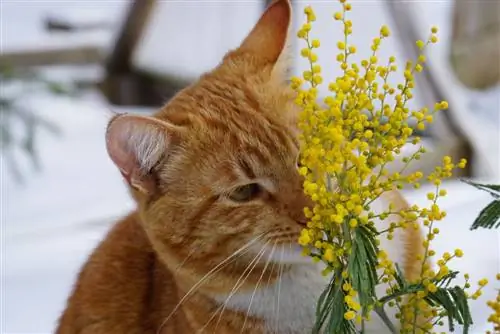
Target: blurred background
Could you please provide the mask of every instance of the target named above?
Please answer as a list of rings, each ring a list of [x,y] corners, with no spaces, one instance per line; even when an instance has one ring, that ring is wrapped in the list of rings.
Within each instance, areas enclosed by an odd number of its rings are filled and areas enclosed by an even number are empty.
[[[115,220],[135,208],[119,175],[107,156],[104,143],[104,131],[112,111],[148,114],[156,110],[178,91],[215,66],[229,49],[236,47],[256,22],[268,1],[110,0],[93,1],[1,0],[0,5],[0,45],[1,245],[1,280],[0,333],[51,333],[81,265]],[[446,155],[470,160],[469,168],[446,184],[449,194],[441,203],[448,214],[435,245],[438,254],[461,246],[466,256],[454,268],[469,273],[474,281],[487,276],[492,283],[500,268],[500,245],[498,231],[469,231],[469,227],[481,209],[490,202],[489,196],[461,182],[460,177],[500,183],[500,1],[478,0],[451,0],[429,1],[354,0],[351,15],[354,25],[353,42],[362,56],[368,54],[370,43],[382,24],[388,24],[394,35],[383,44],[381,57],[396,56],[401,65],[407,59],[416,59],[415,39],[426,39],[432,25],[440,27],[440,42],[427,50],[428,67],[418,78],[413,107],[431,105],[440,100],[449,100],[450,109],[440,114],[432,126],[420,134],[429,152],[412,168],[430,171]],[[335,61],[335,45],[342,31],[331,15],[340,9],[337,1],[294,1],[294,33],[303,21],[302,9],[312,4],[318,16],[312,34],[323,43],[318,55],[326,79],[332,79],[339,73]],[[495,292],[493,283],[485,291],[485,297],[472,305],[475,322],[473,333],[483,333],[488,329],[486,300],[493,298]],[[292,34],[292,74],[300,74],[307,66],[298,56],[301,46]],[[405,191],[411,202],[425,205],[426,185],[422,189]],[[326,85],[321,94],[327,94]]]

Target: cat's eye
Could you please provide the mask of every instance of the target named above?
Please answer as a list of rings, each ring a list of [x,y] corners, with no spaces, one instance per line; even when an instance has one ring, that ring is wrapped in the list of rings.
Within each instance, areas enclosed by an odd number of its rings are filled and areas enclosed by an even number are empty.
[[[302,164],[301,160],[299,159],[297,159],[296,166],[299,169],[303,168],[301,167],[306,167],[309,173],[311,172],[310,168]]]
[[[255,199],[262,191],[262,189],[260,185],[256,183],[252,183],[246,185],[240,186],[233,190],[229,195],[229,199],[230,199],[236,202],[246,202]]]
[[[301,155],[299,154],[296,159],[296,164],[297,168],[299,168],[303,167],[303,165],[301,161],[302,159]]]

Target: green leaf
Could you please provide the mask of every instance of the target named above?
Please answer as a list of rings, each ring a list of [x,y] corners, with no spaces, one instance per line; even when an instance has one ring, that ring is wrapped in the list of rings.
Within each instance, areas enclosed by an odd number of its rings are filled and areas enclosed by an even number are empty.
[[[375,300],[375,287],[377,283],[377,275],[376,271],[377,261],[377,254],[378,250],[373,232],[363,226],[359,226],[356,231],[353,241],[352,250],[348,262],[348,270],[353,287],[358,292],[360,302],[365,311],[367,306],[373,304]]]
[[[419,291],[424,291],[425,287],[421,283],[413,284],[408,284],[405,279],[400,269],[398,270],[399,266],[396,264],[397,271],[394,275],[397,283],[398,283],[397,289],[391,294],[383,297],[379,299],[379,303],[384,304],[399,297],[410,294],[416,293]],[[459,273],[458,271],[453,271],[444,276],[439,280],[434,280],[432,281],[436,286],[441,287],[447,287],[449,283],[449,280],[456,278]]]
[[[490,229],[494,227],[497,228],[500,226],[500,200],[493,200],[490,204],[483,209],[475,220],[472,226],[471,225],[471,230],[474,230],[480,227]]]
[[[336,275],[331,279],[330,283],[323,292],[319,299],[317,307],[316,320],[312,333],[315,334],[323,333],[323,328],[326,333],[355,334],[355,327],[353,322],[345,319],[343,314],[347,311],[344,301],[345,294],[341,287],[343,282],[342,279],[336,281],[335,276],[339,277],[340,277],[341,271],[337,271]]]
[[[47,82],[47,87],[51,93],[58,95],[63,95],[68,93],[68,89],[63,85],[59,83],[53,82]]]
[[[332,305],[332,298],[334,294],[335,285],[334,282],[334,277],[322,293],[317,303],[316,314],[316,319],[317,317],[315,328],[317,327],[318,333],[325,322]]]
[[[1,65],[0,66],[0,76],[2,80],[7,80],[13,78],[15,75],[13,67],[8,65],[3,64]]]
[[[486,191],[496,199],[500,199],[500,185],[488,184],[483,184],[463,179],[462,180],[462,181],[477,188],[481,190]]]
[[[1,112],[5,112],[12,107],[12,100],[7,99],[2,97],[0,97],[0,108]]]
[[[469,326],[473,324],[472,318],[468,304],[468,300],[463,289],[457,286],[453,287],[450,291],[458,311],[462,317],[464,328],[464,334],[468,333]]]
[[[374,310],[388,328],[390,332],[395,334],[398,332],[388,316],[387,315],[384,309],[383,305],[381,306],[376,306]]]
[[[440,287],[445,288],[447,288],[453,279],[455,279],[459,273],[458,271],[452,271],[443,277],[438,281],[435,284]]]
[[[12,144],[13,139],[10,127],[5,124],[0,123],[0,148],[3,149],[7,147]]]
[[[462,288],[458,286],[451,288],[439,288],[435,293],[428,293],[426,300],[431,306],[440,306],[444,308],[448,316],[449,332],[453,332],[455,328],[455,322],[463,326],[463,333],[468,333],[469,328],[473,323],[471,316],[467,298]]]
[[[440,307],[444,309],[448,316],[448,322],[451,333],[455,328],[455,322],[463,326],[463,333],[468,333],[469,328],[473,323],[467,298],[463,289],[460,286],[448,287],[452,279],[456,278],[459,273],[455,271],[448,274],[438,280],[433,280],[433,282],[438,288],[434,293],[429,292],[425,298],[426,302],[433,307]],[[416,293],[419,291],[424,291],[425,287],[421,283],[413,284],[407,284],[402,275],[400,270],[396,270],[395,278],[398,283],[397,289],[391,294],[383,297],[379,301],[382,306],[389,301],[402,296]]]
[[[394,276],[398,284],[401,289],[405,289],[407,287],[407,283],[401,270],[398,263],[395,264],[396,272]]]

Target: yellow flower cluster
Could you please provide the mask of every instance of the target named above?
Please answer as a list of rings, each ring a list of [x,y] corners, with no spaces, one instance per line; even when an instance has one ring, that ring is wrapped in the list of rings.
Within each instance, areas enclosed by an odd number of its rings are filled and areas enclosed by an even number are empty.
[[[347,320],[351,320],[355,319],[357,315],[356,312],[358,312],[361,310],[361,306],[355,298],[356,298],[357,294],[356,292],[348,282],[345,282],[342,286],[342,288],[346,294],[345,298],[344,296],[344,301],[346,304],[351,310],[346,312],[344,316]]]
[[[493,325],[494,332],[489,331],[485,334],[499,333],[500,331],[500,290],[498,290],[497,295],[495,300],[488,301],[487,304],[493,311],[494,313],[489,316],[488,321],[492,323]],[[497,281],[500,281],[500,272],[496,277]]]
[[[437,286],[433,282],[451,274],[447,264],[454,258],[459,258],[463,256],[463,251],[457,248],[453,254],[445,252],[437,262],[439,269],[436,273],[426,264],[424,264],[422,274],[419,280],[425,287],[425,290],[419,292],[411,295],[406,303],[402,303],[402,299],[397,303],[389,303],[390,307],[398,307],[398,312],[396,315],[400,320],[402,326],[401,333],[430,333],[435,325],[442,326],[444,323],[442,319],[446,317],[447,313],[439,308],[431,307],[425,300],[429,293],[433,293],[437,291]],[[477,282],[478,287],[474,293],[469,293],[466,291],[472,287],[469,281],[469,274],[464,274],[465,282],[463,289],[468,299],[477,300],[482,294],[482,290],[488,283],[488,279],[482,279]],[[429,258],[435,255],[434,251],[428,249],[428,256]],[[424,323],[420,320],[418,319],[425,319]],[[391,289],[386,292],[390,293]]]
[[[425,57],[422,53],[415,62],[407,61],[403,71],[404,82],[394,87],[388,79],[391,74],[398,71],[395,57],[390,57],[385,63],[380,60],[377,52],[383,42],[391,33],[387,26],[382,26],[371,46],[372,54],[358,64],[349,61],[351,56],[356,53],[356,47],[349,43],[348,36],[352,34],[353,24],[346,16],[353,6],[344,0],[340,0],[343,10],[332,16],[343,25],[343,39],[337,43],[338,52],[336,58],[343,73],[327,86],[332,95],[318,101],[318,85],[323,83],[322,71],[316,50],[320,45],[320,41],[309,36],[316,17],[312,7],[306,7],[304,11],[307,19],[297,34],[307,45],[299,53],[309,61],[309,67],[302,76],[292,78],[291,87],[297,91],[296,102],[302,110],[299,122],[302,133],[300,138],[302,146],[299,173],[305,177],[304,191],[315,203],[314,208],[305,208],[305,213],[309,220],[298,241],[304,248],[304,253],[327,265],[323,273],[342,272],[342,287],[345,292],[345,308],[344,319],[349,320],[366,318],[367,314],[361,310],[375,305],[360,305],[351,275],[347,269],[358,229],[365,227],[372,231],[376,239],[382,234],[391,240],[396,229],[409,227],[420,228],[421,221],[427,234],[424,243],[425,253],[422,259],[421,276],[417,282],[423,284],[425,290],[412,294],[404,303],[402,298],[393,299],[389,304],[397,308],[403,331],[412,333],[427,332],[445,316],[441,309],[429,305],[426,298],[429,293],[437,292],[436,282],[450,274],[449,261],[464,256],[459,248],[452,254],[446,253],[437,261],[439,269],[435,272],[428,263],[435,253],[430,247],[430,243],[440,231],[435,222],[442,220],[447,214],[438,207],[437,200],[447,194],[445,190],[440,188],[442,179],[451,177],[455,168],[466,168],[465,158],[454,164],[450,157],[444,157],[442,165],[435,168],[434,172],[427,176],[427,180],[435,185],[435,191],[426,195],[431,203],[428,208],[421,208],[415,205],[405,211],[394,211],[391,204],[385,212],[379,213],[372,212],[369,206],[385,192],[408,185],[418,189],[424,177],[423,172],[404,173],[413,160],[418,160],[426,149],[420,146],[412,156],[403,157],[404,167],[396,173],[389,173],[386,166],[397,158],[406,144],[419,145],[421,139],[415,135],[409,120],[414,120],[418,130],[424,130],[427,124],[432,122],[435,112],[449,108],[446,101],[437,102],[432,109],[424,107],[418,110],[410,110],[406,103],[413,98],[414,75],[424,69]],[[378,283],[389,284],[388,294],[397,290],[395,264],[390,260],[384,250],[379,250],[377,268],[381,274]],[[376,222],[395,215],[400,217],[398,224],[393,222],[387,230],[379,231]],[[437,28],[433,27],[428,42],[417,41],[418,48],[423,52],[428,44],[437,42]],[[417,326],[417,317],[425,317],[426,322]]]

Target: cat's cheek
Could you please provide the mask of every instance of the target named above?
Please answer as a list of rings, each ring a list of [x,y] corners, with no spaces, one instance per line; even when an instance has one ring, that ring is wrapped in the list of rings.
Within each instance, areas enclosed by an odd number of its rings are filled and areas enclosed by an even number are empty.
[[[228,225],[221,224],[211,231],[220,235],[228,236],[235,235],[239,235],[251,232],[249,231],[250,229],[249,224],[241,222],[240,224],[232,226]]]
[[[215,228],[212,228],[212,231],[217,233],[220,235],[230,236],[231,235],[242,237],[250,237],[264,234],[268,230],[264,224],[262,220],[256,219],[256,217],[250,217],[229,221],[223,222],[219,222]]]
[[[206,216],[203,220],[203,229],[207,230],[207,233],[216,233],[222,235],[238,235],[242,234],[249,235],[255,234],[259,229],[263,230],[264,222],[266,215],[264,214],[266,209],[258,205],[240,205],[228,204],[223,202],[218,205],[211,208],[211,213]]]

